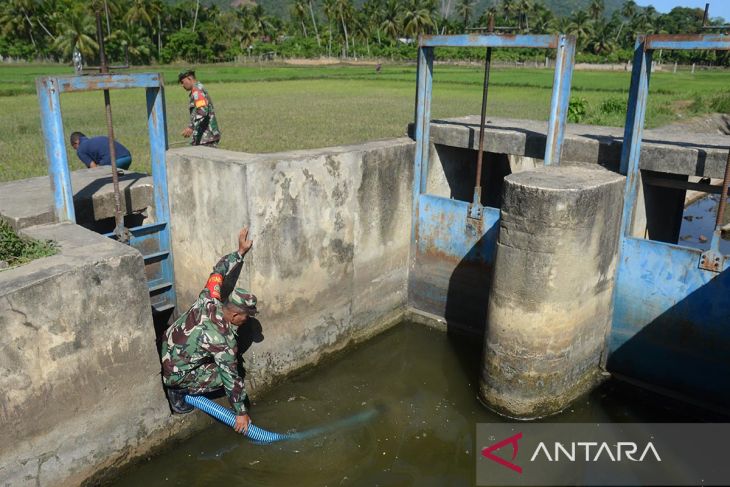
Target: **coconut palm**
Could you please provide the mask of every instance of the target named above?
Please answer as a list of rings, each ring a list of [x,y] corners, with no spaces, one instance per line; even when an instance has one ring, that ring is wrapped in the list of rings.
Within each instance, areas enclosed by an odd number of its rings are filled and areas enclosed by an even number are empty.
[[[634,17],[637,13],[638,8],[636,3],[632,0],[628,0],[623,3],[621,10],[621,14],[629,21],[633,20]]]
[[[552,12],[541,4],[537,4],[540,5],[535,9],[535,13],[533,15],[533,24],[532,31],[536,33],[548,33],[554,31],[555,23],[556,19]]]
[[[365,18],[365,22],[369,24],[369,29],[371,33],[376,33],[378,44],[381,45],[381,24],[383,20],[384,7],[382,0],[367,0],[363,5],[362,10],[362,14]]]
[[[457,5],[456,10],[457,14],[463,18],[463,25],[465,29],[469,23],[469,18],[473,11],[475,3],[471,0],[461,0],[461,2]]]
[[[28,39],[35,48],[36,42],[33,34],[34,28],[34,24],[30,17],[33,11],[33,0],[8,0],[3,7],[0,16],[0,24],[3,35],[17,37],[23,39]]]
[[[341,23],[345,39],[345,57],[348,57],[349,39],[347,24],[352,21],[353,15],[353,7],[350,0],[335,0],[335,4],[334,4],[337,17]]]
[[[53,44],[54,48],[58,49],[62,54],[65,59],[70,59],[74,50],[77,49],[84,57],[89,58],[93,57],[98,51],[99,46],[97,42],[94,38],[95,34],[95,23],[92,17],[79,9],[75,9],[67,11],[60,21],[58,26],[59,32]]]
[[[583,48],[592,35],[592,23],[588,15],[585,11],[580,10],[570,17],[570,22],[567,27],[567,32],[576,36],[578,46]]]
[[[502,0],[501,4],[501,8],[505,21],[507,21],[518,13],[517,0]]]
[[[336,0],[323,0],[323,11],[328,21],[328,56],[331,56],[331,47],[333,35],[333,21],[337,22],[336,21],[337,16],[336,5]]]
[[[296,18],[300,23],[303,33],[304,37],[308,37],[305,22],[305,20],[308,15],[308,9],[305,4],[304,0],[296,0],[291,8],[291,14],[292,18]]]
[[[152,27],[155,15],[151,10],[153,4],[145,0],[132,0],[131,4],[128,8],[124,17],[125,22],[129,24],[140,24],[148,27]]]
[[[318,46],[321,46],[321,44],[318,27],[314,13],[313,4],[313,0],[308,0],[308,5],[312,21],[313,29],[314,27],[315,35],[317,40]]]
[[[387,0],[383,13],[383,18],[381,22],[380,27],[387,36],[394,42],[399,37],[400,27],[400,12],[398,2],[397,0]]]
[[[145,64],[149,63],[151,53],[149,47],[152,43],[151,39],[147,36],[145,31],[141,25],[132,24],[128,24],[122,29],[115,30],[109,38],[109,43],[116,43],[126,48],[129,55],[129,60],[134,64]]]
[[[592,0],[588,7],[588,11],[591,18],[596,21],[602,16],[605,10],[604,0]]]
[[[427,31],[429,27],[434,27],[433,19],[428,9],[418,0],[407,0],[404,11],[403,11],[401,20],[405,34],[413,38],[417,37],[418,35]]]
[[[592,35],[588,42],[588,48],[594,53],[598,55],[607,55],[614,51],[617,46],[613,37],[614,27],[611,23],[601,19],[600,19],[593,22]]]

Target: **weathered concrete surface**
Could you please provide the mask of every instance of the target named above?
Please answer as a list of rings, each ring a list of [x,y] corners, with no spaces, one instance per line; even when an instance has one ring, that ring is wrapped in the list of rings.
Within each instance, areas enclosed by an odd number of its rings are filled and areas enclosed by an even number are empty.
[[[0,183],[0,217],[7,221],[15,230],[31,226],[55,222],[53,198],[49,176],[41,176],[22,180]],[[109,167],[104,166],[91,169],[82,169],[71,173],[72,184],[77,223],[82,224],[114,217],[115,207],[111,171]],[[138,173],[126,173],[119,178],[122,195],[122,210],[126,214],[142,211],[153,205],[153,186],[151,177]]]
[[[235,250],[238,228],[249,223],[254,244],[238,282],[259,296],[262,337],[245,352],[248,388],[253,392],[299,367],[313,363],[350,342],[375,334],[400,316],[406,305],[408,255],[411,227],[411,189],[414,143],[406,138],[351,146],[263,155],[244,154],[209,148],[185,148],[167,152],[176,282],[179,307],[184,308],[197,296],[218,257]]]
[[[553,166],[511,175],[505,179],[505,192],[495,259],[494,274],[489,296],[487,325],[480,392],[486,403],[499,412],[514,417],[533,418],[558,412],[594,384],[612,317],[612,297],[616,267],[624,180],[623,176],[598,168],[571,166]]]
[[[133,249],[73,224],[63,223],[31,227],[22,232],[34,238],[57,240],[61,253],[0,273],[0,387],[0,428],[3,440],[0,446],[0,486],[76,485],[106,469],[120,465],[136,456],[142,455],[199,418],[172,418],[159,378],[160,368],[141,255]]]
[[[676,127],[644,130],[640,162],[640,168],[666,173],[717,178],[723,178],[729,143],[727,135],[691,133]],[[574,124],[568,124],[561,161],[565,163],[596,163],[616,171],[619,165],[624,128]],[[530,120],[510,119],[491,117],[486,125],[485,150],[489,152],[542,159],[544,154],[547,126],[547,122]],[[430,132],[432,144],[478,150],[479,116],[468,116],[453,119],[432,121]]]

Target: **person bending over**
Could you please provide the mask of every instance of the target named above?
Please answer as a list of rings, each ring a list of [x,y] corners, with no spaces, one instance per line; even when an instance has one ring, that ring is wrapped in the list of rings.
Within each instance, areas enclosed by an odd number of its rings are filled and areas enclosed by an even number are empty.
[[[70,137],[70,142],[78,157],[88,168],[93,168],[99,166],[111,166],[111,156],[108,137],[104,136],[100,136],[88,138],[86,135],[80,132],[73,132]],[[130,151],[123,145],[115,140],[115,146],[116,164],[118,169],[127,169],[131,166],[132,158]]]
[[[248,238],[248,228],[244,227],[239,233],[238,250],[221,258],[214,268],[205,287],[191,307],[164,332],[161,351],[163,378],[171,408],[175,413],[184,414],[194,409],[183,400],[186,394],[204,394],[223,388],[236,412],[235,431],[246,433],[251,420],[245,405],[247,398],[244,382],[237,369],[237,347],[236,334],[240,326],[257,313],[257,297],[245,289],[236,287],[225,300],[221,302],[221,287],[226,276],[240,263],[253,244]]]

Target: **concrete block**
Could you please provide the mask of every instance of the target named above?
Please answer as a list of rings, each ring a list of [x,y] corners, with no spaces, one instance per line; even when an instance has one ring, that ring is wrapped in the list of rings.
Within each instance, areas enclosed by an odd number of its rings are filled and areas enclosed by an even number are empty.
[[[350,342],[370,336],[392,324],[405,308],[411,220],[411,191],[414,144],[407,138],[349,146],[261,155],[244,154],[209,148],[188,148],[168,151],[171,220],[179,307],[185,308],[198,294],[218,257],[235,250],[238,229],[245,224],[250,225],[254,246],[243,267],[238,282],[259,296],[260,342],[248,345],[245,351],[247,386],[253,395],[286,374],[317,361]]]
[[[671,127],[645,130],[641,148],[640,165],[642,169],[666,173],[695,176],[723,178],[727,156],[727,143],[725,135],[707,133],[697,134]],[[561,163],[594,163],[618,171],[622,146],[623,128],[567,124]],[[543,159],[548,126],[545,121],[491,117],[486,125],[485,150],[489,152]],[[432,144],[477,150],[479,137],[479,116],[467,116],[443,120],[432,121],[430,132]]]
[[[73,224],[63,223],[28,228],[22,232],[37,239],[53,239],[60,244],[60,253],[0,273],[0,399],[0,427],[4,441],[0,445],[0,485],[78,485],[106,469],[111,469],[147,452],[181,430],[186,423],[171,416],[161,385],[159,363],[142,258],[136,250]]]
[[[490,407],[511,417],[532,418],[557,413],[595,383],[612,315],[612,295],[615,275],[622,202],[625,178],[603,169],[574,166],[551,166],[511,175],[505,178],[505,188],[492,284],[489,294],[488,314],[480,394]]]
[[[31,226],[56,222],[53,204],[53,195],[48,175],[21,180],[0,183],[0,217],[7,221],[16,230]],[[73,195],[77,223],[85,225],[95,221],[114,217],[115,207],[112,180],[109,166],[90,168],[71,172]],[[139,173],[126,173],[119,178],[120,185],[122,210],[126,216],[154,206],[152,177]]]

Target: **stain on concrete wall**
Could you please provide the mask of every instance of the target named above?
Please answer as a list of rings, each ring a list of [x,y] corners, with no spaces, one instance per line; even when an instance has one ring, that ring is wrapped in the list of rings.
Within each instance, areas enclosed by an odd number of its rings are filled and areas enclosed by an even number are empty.
[[[304,365],[315,363],[327,353],[343,348],[350,341],[372,335],[393,322],[406,306],[407,259],[410,239],[413,142],[406,138],[352,146],[262,155],[239,154],[216,149],[188,148],[169,152],[170,199],[176,278],[180,306],[183,310],[198,293],[217,258],[236,249],[236,234],[242,224],[250,224],[254,245],[239,278],[239,283],[258,295],[263,340],[252,345],[245,353],[248,388],[253,391]]]
[[[180,421],[171,418],[159,377],[160,369],[141,255],[135,250],[73,224],[64,223],[29,228],[24,231],[35,238],[52,238],[60,243],[61,253],[3,272],[0,284],[0,388],[0,423],[4,437],[0,447],[0,485],[77,485],[100,470],[122,463],[132,457],[142,454],[180,430]]]

